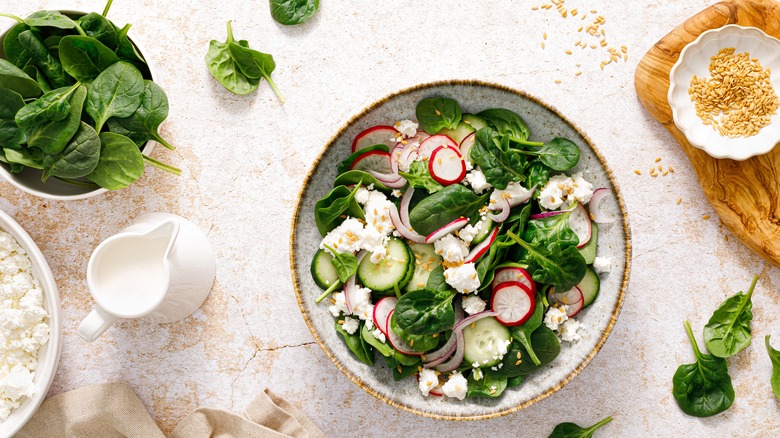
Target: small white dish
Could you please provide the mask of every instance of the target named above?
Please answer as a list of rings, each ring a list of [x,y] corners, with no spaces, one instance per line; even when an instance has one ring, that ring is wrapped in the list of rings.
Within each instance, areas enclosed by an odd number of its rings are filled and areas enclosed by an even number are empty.
[[[684,47],[678,60],[671,70],[668,99],[675,125],[684,133],[691,144],[715,158],[727,158],[739,161],[770,152],[780,140],[780,113],[773,115],[770,124],[761,129],[759,133],[750,137],[729,138],[721,135],[711,126],[705,125],[696,113],[695,106],[687,92],[693,75],[706,78],[710,76],[709,70],[710,58],[724,48],[735,48],[735,53],[749,52],[751,57],[759,60],[763,68],[769,68],[771,72],[770,79],[776,93],[780,93],[780,40],[768,35],[760,29],[735,25],[727,25],[720,28],[704,32],[694,41]]]
[[[49,341],[39,349],[38,366],[34,379],[36,392],[34,396],[23,401],[20,407],[12,411],[9,417],[4,421],[0,423],[0,437],[10,437],[20,430],[31,418],[45,398],[53,381],[59,361],[61,350],[62,324],[60,313],[60,301],[55,279],[45,258],[36,244],[29,235],[17,222],[0,209],[0,230],[6,231],[14,237],[21,247],[25,249],[32,263],[33,276],[38,280],[43,291],[44,307],[49,314],[49,320],[50,332]]]

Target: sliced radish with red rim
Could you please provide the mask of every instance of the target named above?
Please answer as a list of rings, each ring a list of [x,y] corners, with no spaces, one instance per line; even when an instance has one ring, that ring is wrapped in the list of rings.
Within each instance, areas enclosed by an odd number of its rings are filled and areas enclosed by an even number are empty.
[[[469,263],[476,262],[480,258],[488,251],[490,247],[495,241],[499,233],[500,227],[495,227],[491,232],[488,238],[473,248],[471,250],[467,256],[464,260],[465,263]]]
[[[554,287],[550,287],[547,292],[547,297],[549,305],[558,304],[567,306],[567,317],[573,317],[584,307],[584,297],[580,289],[576,286],[568,291],[560,293],[555,291]]]
[[[611,214],[604,211],[604,208],[601,204],[604,198],[612,195],[612,192],[606,188],[600,188],[594,191],[589,203],[590,214],[594,222],[599,223],[611,223],[616,221],[616,217]]]
[[[464,227],[469,223],[468,219],[462,217],[457,219],[456,219],[444,226],[435,231],[427,236],[425,243],[432,243],[449,234],[453,233],[458,230]]]
[[[390,160],[391,156],[389,152],[378,150],[373,150],[362,154],[357,157],[350,166],[350,170],[360,170],[368,172],[371,171],[381,174],[386,174],[391,175],[392,173],[391,161]]]
[[[424,160],[429,160],[434,150],[442,146],[449,147],[456,150],[458,149],[458,144],[448,136],[439,134],[431,136],[422,141],[418,153],[420,158]]]
[[[398,132],[394,127],[385,125],[379,125],[367,129],[358,134],[353,141],[352,146],[352,152],[378,144],[384,144],[390,147],[394,146],[398,137]]]
[[[391,318],[394,313],[395,309],[392,309],[388,315],[386,324],[387,330],[387,337],[392,346],[397,350],[403,354],[407,355],[416,356],[421,356],[423,353],[412,350],[414,349],[410,345],[393,331],[390,324]]]
[[[389,313],[394,310],[398,300],[396,297],[384,297],[375,304],[373,314],[373,320],[374,324],[386,337],[388,333],[388,325],[387,327]]]
[[[514,326],[521,325],[531,317],[535,309],[536,304],[535,300],[535,296],[525,284],[517,281],[502,282],[493,292],[490,305],[492,309],[496,314],[495,318],[504,325],[509,326]]]
[[[428,162],[428,168],[431,175],[434,180],[445,186],[451,185],[462,181],[466,174],[466,166],[458,150],[447,146],[441,146],[433,151]]]
[[[578,248],[585,246],[590,239],[592,234],[592,224],[587,212],[583,206],[578,203],[574,208],[569,218],[569,227],[579,238]]]
[[[472,165],[472,161],[470,155],[470,151],[473,146],[475,142],[476,138],[475,136],[476,132],[472,132],[464,138],[461,142],[459,146],[459,151],[465,162]]]
[[[502,283],[515,281],[523,284],[530,289],[535,296],[537,290],[536,285],[531,276],[525,269],[518,267],[504,267],[502,268],[497,268],[494,274],[494,278],[491,284],[491,289],[494,290]]]

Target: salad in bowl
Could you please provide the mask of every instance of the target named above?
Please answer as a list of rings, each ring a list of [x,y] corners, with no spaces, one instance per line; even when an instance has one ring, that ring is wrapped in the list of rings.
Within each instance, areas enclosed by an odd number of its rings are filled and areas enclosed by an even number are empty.
[[[577,317],[598,300],[601,276],[611,271],[611,258],[597,256],[599,225],[617,220],[600,205],[612,192],[595,186],[580,172],[570,172],[580,162],[580,148],[564,136],[530,142],[530,130],[520,115],[505,108],[491,108],[472,114],[464,113],[456,100],[446,97],[425,97],[416,102],[416,120],[400,120],[369,127],[353,137],[351,152],[338,166],[332,190],[314,204],[314,219],[322,240],[311,262],[311,276],[323,293],[312,299],[333,316],[333,327],[357,360],[369,366],[382,360],[396,380],[415,379],[421,397],[438,396],[456,400],[500,397],[510,388],[522,386],[528,376],[555,365],[562,343],[577,343],[589,330]]]

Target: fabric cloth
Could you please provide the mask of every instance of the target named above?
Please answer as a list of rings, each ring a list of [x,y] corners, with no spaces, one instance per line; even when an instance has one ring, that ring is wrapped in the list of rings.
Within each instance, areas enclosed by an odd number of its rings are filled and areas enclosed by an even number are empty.
[[[22,438],[121,438],[164,438],[165,436],[155,423],[138,397],[127,385],[120,383],[109,383],[88,386],[52,397],[44,403],[28,423],[15,437]],[[284,437],[303,438],[320,438],[325,436],[305,415],[292,405],[270,391],[266,390],[254,399],[246,409],[243,416],[217,409],[199,408],[183,420],[170,434],[168,438],[280,438]]]

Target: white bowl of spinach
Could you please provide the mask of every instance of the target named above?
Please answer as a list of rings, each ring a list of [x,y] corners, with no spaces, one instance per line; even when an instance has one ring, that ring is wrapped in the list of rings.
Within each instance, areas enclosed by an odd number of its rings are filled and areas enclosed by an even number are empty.
[[[149,157],[155,142],[173,149],[158,133],[158,128],[168,115],[168,101],[163,89],[153,82],[152,70],[141,52],[128,36],[130,24],[120,28],[106,17],[111,4],[110,0],[102,13],[73,11],[38,11],[24,18],[8,14],[0,14],[17,22],[0,36],[0,176],[19,189],[42,198],[58,200],[78,200],[127,187],[141,177],[147,164],[178,175],[180,170]]]

